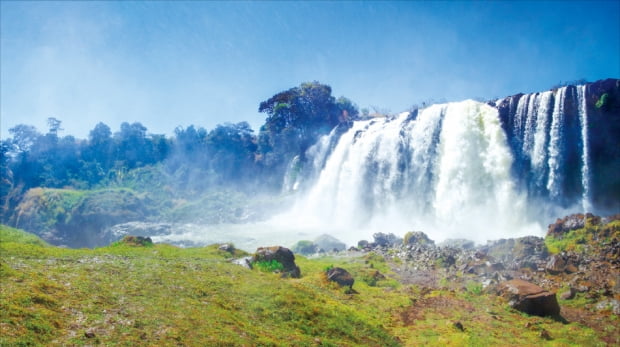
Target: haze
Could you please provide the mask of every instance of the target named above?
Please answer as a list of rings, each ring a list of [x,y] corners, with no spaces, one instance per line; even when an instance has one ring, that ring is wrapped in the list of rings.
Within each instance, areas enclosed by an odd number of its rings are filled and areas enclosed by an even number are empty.
[[[525,2],[246,2],[98,2],[2,1],[1,5],[1,85],[0,104],[2,137],[7,138],[9,128],[21,123],[34,125],[44,132],[48,116],[63,120],[64,133],[83,138],[101,120],[116,131],[122,121],[141,122],[152,133],[172,134],[175,127],[195,124],[210,129],[219,123],[247,120],[256,131],[264,121],[264,115],[257,112],[258,104],[277,92],[313,79],[331,85],[336,96],[345,95],[361,107],[393,112],[403,111],[415,103],[473,98],[487,99],[550,88],[558,83],[580,79],[593,80],[620,76],[620,4],[616,1]]]

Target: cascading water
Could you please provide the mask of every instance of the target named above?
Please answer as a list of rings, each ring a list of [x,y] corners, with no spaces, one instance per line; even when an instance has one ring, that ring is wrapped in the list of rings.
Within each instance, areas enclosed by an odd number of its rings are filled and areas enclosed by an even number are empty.
[[[562,208],[571,204],[570,193],[579,192],[581,209],[590,210],[590,180],[586,86],[560,88],[556,90],[507,98],[490,105],[470,100],[433,106],[396,116],[355,122],[349,130],[340,135],[334,132],[320,140],[307,154],[312,164],[310,179],[298,202],[286,216],[290,222],[307,228],[331,232],[351,244],[378,231],[400,233],[410,230],[422,230],[437,240],[448,238],[468,238],[480,242],[492,239],[544,233],[544,224]],[[566,168],[576,161],[580,164],[578,169]],[[504,116],[498,112],[504,106]]]
[[[589,152],[588,129],[588,120],[586,100],[586,85],[577,86],[577,92],[579,103],[579,117],[581,128],[582,150],[582,167],[581,171],[583,191],[582,198],[582,208],[584,213],[590,211],[592,207],[590,199],[590,185]]]
[[[498,117],[497,110],[485,104],[473,101],[436,105],[419,111],[418,115],[405,113],[395,117],[356,122],[350,130],[343,134],[329,155],[315,183],[289,215],[298,224],[331,231],[348,241],[379,231],[399,232],[414,229],[421,229],[438,239],[467,236],[481,242],[500,236],[531,233],[533,226],[525,223],[525,198],[516,191],[511,175],[513,159]],[[488,232],[479,232],[482,227]]]
[[[562,147],[561,143],[563,135],[564,106],[567,87],[563,87],[559,89],[555,98],[555,103],[553,109],[548,154],[548,162],[549,172],[546,187],[552,200],[557,200],[562,194],[562,180],[563,176],[561,172],[563,167],[562,156]]]

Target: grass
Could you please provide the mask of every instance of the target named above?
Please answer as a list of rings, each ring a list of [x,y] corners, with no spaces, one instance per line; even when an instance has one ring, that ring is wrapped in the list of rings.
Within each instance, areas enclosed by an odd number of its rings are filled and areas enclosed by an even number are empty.
[[[230,259],[248,255],[238,249],[232,254],[218,249],[217,245],[183,249],[163,244],[141,246],[122,242],[98,249],[66,249],[49,246],[28,233],[2,226],[0,232],[0,346],[90,345],[123,346],[226,346],[404,346],[427,345],[470,346],[496,345],[513,346],[564,346],[603,345],[596,332],[578,323],[563,324],[554,320],[524,315],[510,309],[498,297],[458,290],[435,290],[400,284],[383,258],[377,254],[355,257],[332,256],[315,259],[295,256],[303,275],[301,279],[282,279],[277,275],[232,264]],[[324,270],[331,266],[344,267],[356,278],[354,288],[357,294],[347,294],[344,289],[326,280]],[[386,278],[376,277],[373,284],[360,279],[377,271],[381,272]],[[541,339],[540,332],[544,329],[554,338],[550,341]],[[456,321],[462,322],[463,332],[453,326]],[[615,321],[607,322],[611,330]]]
[[[578,253],[582,253],[586,252],[588,247],[592,245],[601,246],[620,241],[620,220],[616,220],[604,225],[594,225],[588,220],[583,228],[571,230],[560,237],[546,236],[545,243],[550,253],[557,254],[566,251],[572,251]]]

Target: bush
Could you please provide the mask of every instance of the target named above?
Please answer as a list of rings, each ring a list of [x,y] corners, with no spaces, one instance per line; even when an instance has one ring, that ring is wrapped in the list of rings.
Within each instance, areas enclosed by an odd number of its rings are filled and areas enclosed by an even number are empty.
[[[603,93],[600,98],[596,103],[595,105],[597,109],[605,108],[607,107],[610,101],[610,98],[608,93]]]
[[[265,272],[281,272],[284,268],[283,264],[274,259],[273,259],[269,261],[258,261],[253,264],[253,266],[259,269],[260,271]]]

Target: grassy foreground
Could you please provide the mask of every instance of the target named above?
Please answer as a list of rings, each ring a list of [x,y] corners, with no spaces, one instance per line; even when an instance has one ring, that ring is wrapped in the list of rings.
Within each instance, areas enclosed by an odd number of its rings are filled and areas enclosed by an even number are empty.
[[[382,257],[372,254],[354,257],[295,258],[302,271],[301,279],[282,279],[276,274],[247,269],[231,263],[230,259],[244,255],[240,251],[230,254],[213,246],[183,249],[163,244],[136,246],[120,243],[92,250],[63,249],[47,245],[35,236],[16,229],[0,226],[0,346],[69,346],[74,345],[169,346],[393,346],[443,345],[456,346],[605,346],[594,330],[578,323],[565,324],[549,318],[531,317],[512,310],[497,296],[484,294],[475,283],[461,290],[435,289],[399,284]],[[353,287],[357,294],[347,294],[346,290],[326,281],[323,269],[333,265],[348,269],[356,280]],[[617,329],[618,321],[617,317],[601,329]]]

